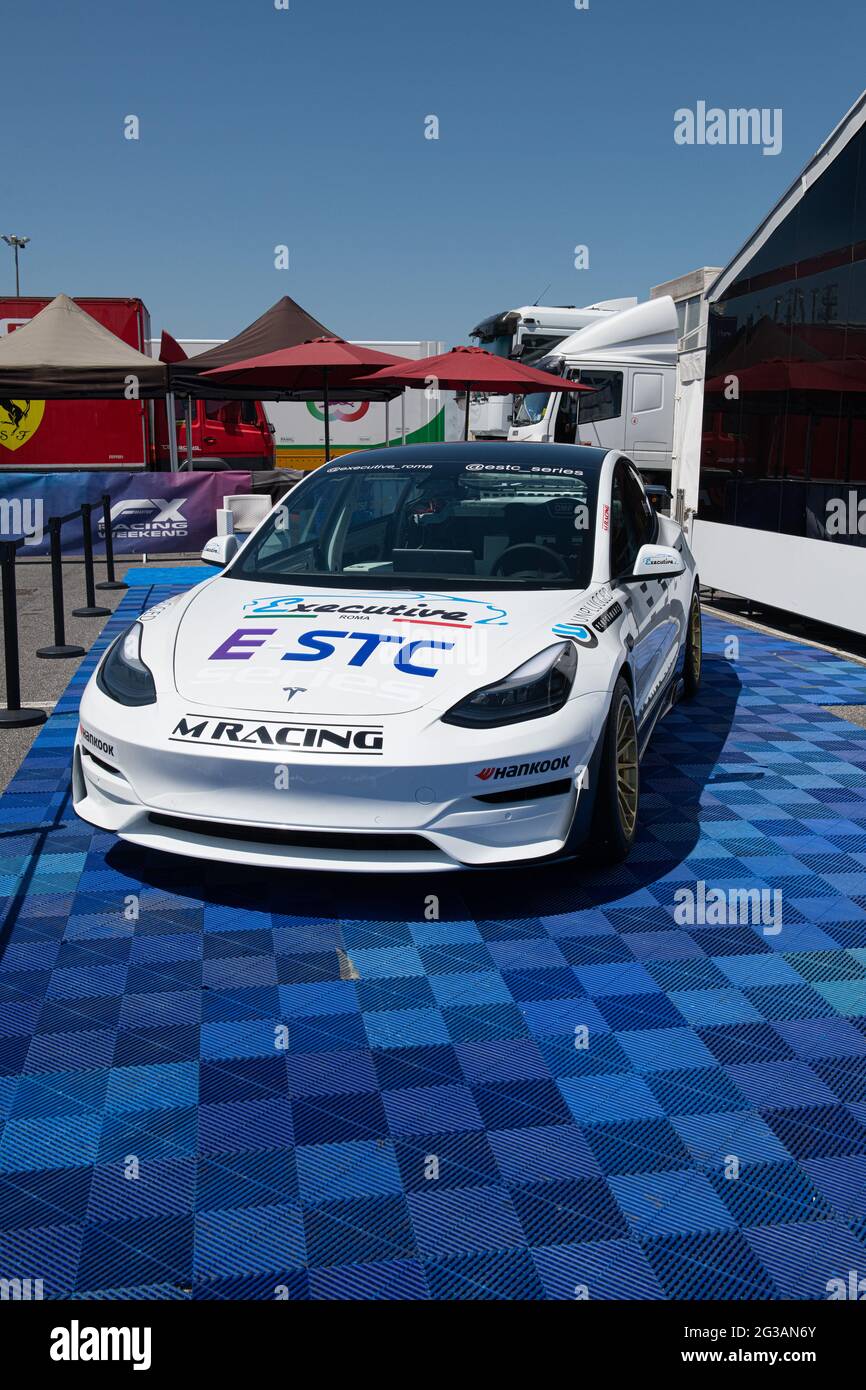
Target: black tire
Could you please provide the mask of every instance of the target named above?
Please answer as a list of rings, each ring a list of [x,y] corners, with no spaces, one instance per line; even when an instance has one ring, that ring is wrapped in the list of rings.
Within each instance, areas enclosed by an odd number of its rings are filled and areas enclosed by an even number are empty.
[[[699,586],[695,584],[689,609],[683,678],[683,699],[692,699],[696,695],[700,685],[702,666],[702,631],[701,608]]]
[[[588,857],[591,863],[616,864],[626,859],[636,839],[640,792],[640,776],[636,719],[631,691],[626,679],[620,675],[615,687],[605,731],[602,757],[599,768],[599,781],[591,830],[587,842]]]

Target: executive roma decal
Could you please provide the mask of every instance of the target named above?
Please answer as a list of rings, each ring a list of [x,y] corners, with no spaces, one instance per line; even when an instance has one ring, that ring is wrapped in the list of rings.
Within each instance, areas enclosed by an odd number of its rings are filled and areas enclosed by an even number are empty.
[[[290,750],[296,753],[313,754],[337,753],[343,755],[382,756],[384,742],[384,733],[382,725],[364,724],[289,724],[271,721],[238,720],[199,716],[187,714],[176,723],[170,736],[170,741],[224,747],[233,747],[244,750],[268,748]]]
[[[465,628],[507,625],[508,611],[484,600],[440,594],[394,591],[379,595],[319,593],[268,597],[253,600],[244,605],[244,617],[255,619],[313,619],[324,616],[334,616],[366,621],[374,617],[387,617],[394,623]]]

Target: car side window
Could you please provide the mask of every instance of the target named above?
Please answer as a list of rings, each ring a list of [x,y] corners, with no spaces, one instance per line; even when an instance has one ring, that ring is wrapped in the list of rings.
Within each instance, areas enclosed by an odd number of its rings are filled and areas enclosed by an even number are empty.
[[[620,459],[615,465],[612,485],[610,530],[611,564],[611,578],[616,579],[632,574],[636,557],[642,543],[640,515],[634,504],[634,495],[629,487],[628,472],[624,462]]]
[[[647,497],[640,479],[629,464],[624,463],[625,483],[627,504],[635,514],[640,537],[640,545],[655,543],[658,523],[656,515]]]

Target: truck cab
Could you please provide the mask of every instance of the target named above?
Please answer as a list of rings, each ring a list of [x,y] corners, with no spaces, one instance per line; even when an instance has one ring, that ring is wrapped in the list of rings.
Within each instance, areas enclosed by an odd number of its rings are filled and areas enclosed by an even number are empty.
[[[231,469],[272,470],[275,466],[274,430],[259,400],[200,399],[192,401],[192,419],[191,442],[194,469]],[[165,401],[154,401],[154,464],[159,469],[169,468],[169,443],[166,425]],[[175,409],[179,465],[184,467],[187,456],[186,399],[175,398]]]
[[[497,355],[522,361],[528,365],[536,365],[578,331],[604,318],[610,317],[637,303],[635,297],[600,302],[586,307],[529,305],[495,314],[479,323],[471,332],[470,337],[473,343]],[[470,409],[470,430],[475,439],[507,439],[513,398],[473,391]]]
[[[677,321],[674,303],[667,297],[637,305],[577,332],[537,364],[541,369],[578,381],[592,389],[585,392],[533,393],[515,398],[509,437],[510,441],[571,443],[626,451],[643,473],[670,473],[673,441],[677,351]]]

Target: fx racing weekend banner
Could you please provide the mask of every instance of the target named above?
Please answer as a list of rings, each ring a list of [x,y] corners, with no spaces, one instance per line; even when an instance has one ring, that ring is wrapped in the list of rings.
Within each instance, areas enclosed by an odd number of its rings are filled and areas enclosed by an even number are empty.
[[[226,496],[251,491],[251,474],[247,471],[221,471],[210,473],[148,473],[96,472],[35,474],[4,471],[0,476],[0,539],[26,538],[19,555],[45,555],[49,553],[49,518],[75,512],[85,501],[94,505],[93,532],[95,550],[101,551],[104,534],[101,499],[105,492],[110,496],[115,555],[162,554],[199,551],[216,530],[215,515]],[[83,546],[81,521],[76,517],[61,527],[62,551],[67,554],[81,554]]]

